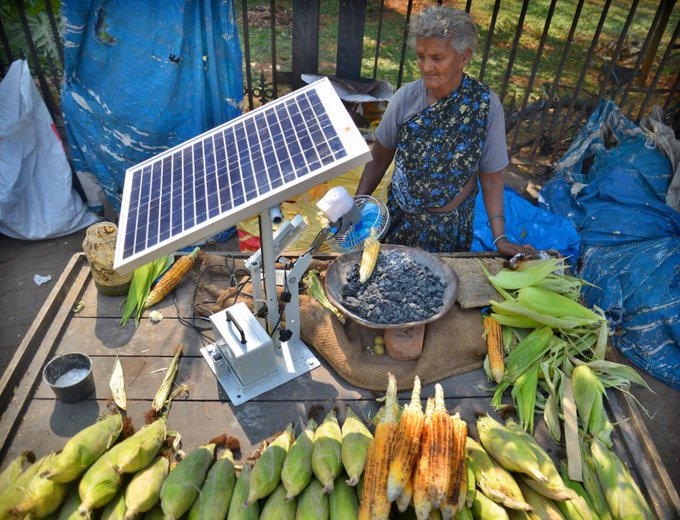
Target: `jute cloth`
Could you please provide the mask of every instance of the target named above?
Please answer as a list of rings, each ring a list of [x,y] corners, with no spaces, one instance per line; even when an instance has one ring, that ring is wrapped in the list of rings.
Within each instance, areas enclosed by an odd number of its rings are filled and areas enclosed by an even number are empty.
[[[482,319],[478,308],[463,309],[457,302],[447,314],[426,326],[423,351],[418,360],[406,361],[392,359],[386,354],[379,356],[373,353],[374,337],[384,334],[382,330],[367,328],[348,318],[344,325],[331,313],[310,296],[300,295],[301,338],[332,366],[338,375],[354,386],[375,391],[384,391],[387,372],[394,374],[400,390],[411,390],[414,376],[418,374],[423,384],[429,384],[451,376],[467,372],[482,366],[486,348],[482,335]],[[225,289],[224,284],[207,282],[201,284],[198,289],[196,313],[207,315],[232,305],[238,292],[236,288]],[[203,268],[207,265],[224,264],[224,258],[202,255]],[[238,296],[238,301],[243,301],[252,306],[250,286],[245,286]],[[320,270],[323,277],[327,263],[316,261],[309,267]]]

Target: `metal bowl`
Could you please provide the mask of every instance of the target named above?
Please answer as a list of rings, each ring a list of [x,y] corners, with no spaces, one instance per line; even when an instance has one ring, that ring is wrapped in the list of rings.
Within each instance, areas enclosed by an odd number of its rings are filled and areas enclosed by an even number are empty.
[[[409,256],[419,264],[428,267],[444,283],[445,287],[442,306],[438,312],[424,320],[395,324],[389,324],[370,322],[360,317],[345,307],[342,298],[342,288],[347,282],[350,272],[361,261],[362,251],[344,254],[336,258],[328,267],[325,280],[326,293],[329,301],[346,315],[358,323],[368,328],[383,329],[395,329],[406,328],[435,321],[445,314],[454,304],[459,283],[457,275],[449,265],[434,255],[423,250],[399,245],[385,244],[381,246],[381,251],[398,250]]]

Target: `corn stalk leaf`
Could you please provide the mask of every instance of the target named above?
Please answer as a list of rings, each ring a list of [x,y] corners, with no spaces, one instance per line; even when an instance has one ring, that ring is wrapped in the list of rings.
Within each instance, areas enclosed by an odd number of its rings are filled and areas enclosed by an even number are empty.
[[[118,356],[116,356],[113,369],[109,383],[109,386],[115,403],[121,410],[126,410],[127,402],[126,390],[125,385],[123,369]]]

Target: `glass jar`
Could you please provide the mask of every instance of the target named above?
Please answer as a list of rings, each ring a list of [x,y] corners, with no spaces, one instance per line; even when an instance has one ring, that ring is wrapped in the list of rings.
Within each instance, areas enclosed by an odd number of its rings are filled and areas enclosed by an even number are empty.
[[[102,294],[108,296],[114,296],[127,295],[132,277],[132,273],[120,275],[113,270],[117,233],[117,226],[110,222],[99,222],[88,227],[83,244],[83,250],[89,263],[96,288]]]

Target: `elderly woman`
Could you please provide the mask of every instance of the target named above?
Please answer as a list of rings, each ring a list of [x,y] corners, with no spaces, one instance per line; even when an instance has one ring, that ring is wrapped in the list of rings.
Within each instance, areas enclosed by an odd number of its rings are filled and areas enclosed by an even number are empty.
[[[403,85],[394,95],[375,134],[377,139],[372,149],[372,161],[365,166],[356,195],[371,194],[380,182],[396,154],[394,170],[388,196],[391,223],[385,241],[435,252],[468,251],[472,242],[474,207],[479,178],[496,249],[504,255],[533,252],[532,246],[515,244],[506,239],[503,197],[503,168],[508,164],[503,109],[498,97],[486,85],[467,76],[462,70],[470,61],[477,44],[477,27],[468,13],[446,6],[426,8],[414,17],[411,24],[411,35],[415,37],[416,56],[422,79]]]

